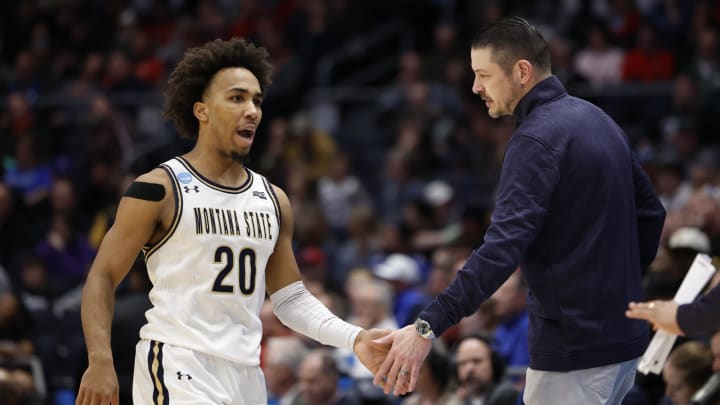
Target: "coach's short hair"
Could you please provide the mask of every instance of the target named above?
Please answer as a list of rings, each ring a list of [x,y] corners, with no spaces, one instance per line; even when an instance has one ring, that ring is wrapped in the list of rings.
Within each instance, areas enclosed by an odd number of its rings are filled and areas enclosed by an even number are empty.
[[[519,60],[523,59],[528,60],[539,72],[550,72],[551,68],[550,55],[548,44],[536,28],[523,18],[517,17],[508,17],[489,25],[482,27],[473,40],[471,49],[490,48],[495,61],[506,73],[510,73],[514,64]]]

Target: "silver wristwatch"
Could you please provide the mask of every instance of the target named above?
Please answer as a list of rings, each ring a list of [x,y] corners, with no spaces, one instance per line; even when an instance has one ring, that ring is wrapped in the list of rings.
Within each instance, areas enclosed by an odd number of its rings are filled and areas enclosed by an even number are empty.
[[[416,329],[416,330],[419,335],[425,339],[431,340],[435,338],[435,335],[429,323],[421,318],[417,318],[414,324]]]

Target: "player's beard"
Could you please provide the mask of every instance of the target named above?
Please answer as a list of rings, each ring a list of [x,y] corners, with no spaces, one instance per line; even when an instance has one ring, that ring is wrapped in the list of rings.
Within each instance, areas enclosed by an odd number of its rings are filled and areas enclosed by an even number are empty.
[[[250,153],[240,154],[242,153],[236,151],[232,151],[230,155],[231,159],[236,162],[241,164],[246,165],[251,161],[249,154]]]

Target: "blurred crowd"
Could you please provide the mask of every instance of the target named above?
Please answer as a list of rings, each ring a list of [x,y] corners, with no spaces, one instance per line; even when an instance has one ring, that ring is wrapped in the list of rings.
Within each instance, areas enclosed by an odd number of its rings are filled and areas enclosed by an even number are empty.
[[[469,43],[477,26],[510,15],[524,16],[539,28],[551,46],[553,70],[572,93],[596,103],[614,117],[626,131],[668,213],[657,258],[644,273],[645,299],[672,298],[697,252],[717,256],[720,250],[720,165],[717,133],[720,129],[720,3],[708,0],[393,0],[107,0],[4,1],[0,7],[0,396],[9,404],[70,404],[86,360],[79,315],[80,292],[86,274],[127,184],[136,176],[190,147],[162,117],[162,95],[168,74],[186,49],[216,38],[244,36],[268,49],[275,68],[250,166],[287,191],[295,213],[295,251],[306,285],[337,314],[364,327],[394,328],[411,323],[419,310],[448,285],[470,252],[482,244],[506,142],[514,128],[510,119],[490,120],[482,103],[470,91]],[[369,382],[369,374],[350,353],[328,350],[288,331],[274,317],[269,306],[264,310],[263,366],[272,404],[464,404],[483,397],[486,405],[516,403],[528,362],[526,292],[520,268],[477,313],[441,336],[425,364],[417,392],[406,398],[388,398]],[[661,377],[639,375],[627,404],[684,404],[720,364],[720,334],[680,339]],[[150,287],[141,257],[119,288],[112,340],[124,403],[129,403],[133,351]],[[400,26],[405,41],[391,49],[370,46],[387,28]]]

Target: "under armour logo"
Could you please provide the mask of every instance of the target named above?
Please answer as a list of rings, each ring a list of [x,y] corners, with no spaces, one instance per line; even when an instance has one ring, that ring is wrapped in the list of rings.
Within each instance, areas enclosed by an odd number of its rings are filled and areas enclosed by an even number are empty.
[[[189,193],[191,189],[195,191],[197,193],[199,193],[199,187],[196,185],[192,187],[186,186],[183,187],[185,192],[188,193]]]
[[[261,191],[253,191],[253,196],[258,197],[262,199],[266,199],[265,193]]]
[[[184,374],[180,371],[177,371],[177,376],[178,380],[182,380],[184,378],[191,381],[192,377],[190,374]]]

